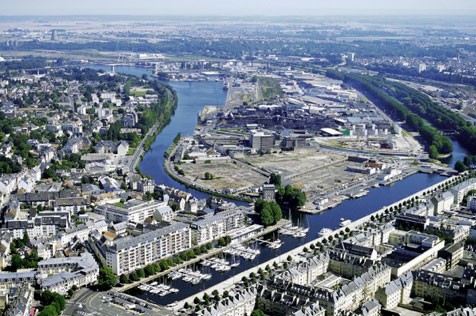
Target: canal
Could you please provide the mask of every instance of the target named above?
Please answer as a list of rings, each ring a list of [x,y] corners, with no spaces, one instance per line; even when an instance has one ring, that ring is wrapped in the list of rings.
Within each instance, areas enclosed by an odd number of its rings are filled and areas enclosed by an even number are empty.
[[[279,236],[284,243],[279,249],[273,249],[257,244],[252,246],[260,249],[261,253],[252,261],[241,259],[240,266],[227,272],[213,272],[213,277],[196,285],[192,285],[181,280],[161,280],[181,291],[162,297],[137,289],[131,289],[128,293],[161,305],[166,305],[175,301],[181,300],[227,279],[258,264],[269,260],[298,246],[317,238],[320,230],[325,227],[334,229],[339,226],[340,218],[355,220],[376,211],[405,197],[443,180],[445,178],[437,174],[427,174],[419,173],[408,177],[391,185],[371,189],[367,195],[361,198],[348,200],[333,208],[316,215],[296,213],[292,215],[293,222],[310,228],[309,232],[306,237],[298,239],[287,236]],[[192,134],[195,128],[197,115],[205,105],[224,105],[226,94],[222,89],[222,84],[218,82],[170,82],[169,84],[176,90],[178,97],[178,106],[175,114],[170,123],[157,137],[150,150],[145,154],[143,159],[139,165],[143,173],[152,177],[158,184],[162,183],[191,193],[199,198],[205,198],[209,195],[186,187],[170,178],[163,170],[164,153],[170,145],[177,134],[188,135]],[[139,76],[145,73],[149,74],[148,69],[129,67],[116,67],[116,71]],[[458,144],[454,142],[454,153],[449,163],[453,165],[456,160],[464,156],[467,152]],[[211,273],[210,268],[202,267],[198,265],[192,269],[199,269],[204,272]],[[271,239],[278,236],[266,236]],[[228,258],[232,261],[236,258]]]

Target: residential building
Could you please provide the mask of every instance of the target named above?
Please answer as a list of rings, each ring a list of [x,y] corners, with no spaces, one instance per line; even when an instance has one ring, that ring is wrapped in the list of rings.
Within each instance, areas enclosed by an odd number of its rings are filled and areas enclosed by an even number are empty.
[[[470,279],[466,279],[463,273],[463,278],[459,278],[452,276],[426,271],[419,270],[413,273],[414,282],[413,291],[414,295],[420,297],[431,300],[437,297],[448,300],[451,300],[452,304],[457,305],[469,305],[475,303],[474,294],[475,284],[474,273]]]
[[[38,271],[43,275],[48,275],[46,278],[42,279],[40,285],[41,289],[56,292],[62,295],[66,295],[67,291],[74,286],[79,287],[90,285],[95,283],[99,274],[99,267],[92,254],[87,252],[82,254],[78,257],[52,258],[38,262]]]
[[[223,237],[229,234],[235,230],[243,228],[245,224],[245,214],[239,209],[230,209],[232,210],[223,211],[210,216],[207,216],[197,221],[191,223],[190,226],[192,233],[192,240],[193,244],[199,245],[210,242],[221,237]]]
[[[0,272],[0,290],[8,290],[13,287],[19,284],[24,283],[30,284],[32,285],[36,284],[36,279],[37,272],[33,271],[22,271],[20,272]]]
[[[394,280],[383,287],[378,289],[375,296],[384,308],[391,310],[398,306],[400,304],[408,304],[411,300],[410,296],[413,284],[413,276],[411,272],[409,272]]]
[[[327,272],[329,266],[330,258],[328,253],[325,253],[311,258],[306,261],[298,263],[282,273],[278,276],[287,281],[295,284],[304,285],[309,285],[314,282],[317,278]]]
[[[33,303],[34,289],[27,285],[18,287],[18,285],[13,286],[8,293],[8,298],[10,301],[7,308],[2,315],[9,316],[30,316],[30,310]]]
[[[454,196],[454,203],[456,204],[460,204],[467,193],[472,190],[476,189],[476,178],[472,178],[467,180],[466,180],[459,184],[453,187],[450,191]]]
[[[450,210],[452,205],[453,205],[455,197],[454,196],[452,192],[446,191],[446,192],[438,194],[432,197],[431,202],[433,203],[434,207],[434,214],[437,215],[442,214],[442,213]]]
[[[441,250],[438,252],[438,256],[446,260],[446,270],[450,270],[457,266],[460,261],[463,257],[464,249],[464,242],[457,242],[459,243],[454,243],[446,246]]]
[[[218,315],[223,316],[244,316],[251,315],[254,309],[256,301],[257,292],[255,288],[245,289],[227,298],[221,299],[218,303],[214,305],[209,308],[206,308],[195,313],[198,316],[214,316]]]
[[[148,264],[173,255],[191,248],[191,234],[190,227],[184,223],[172,222],[156,229],[140,235],[123,237],[110,242],[105,242],[102,247],[104,252],[107,265],[118,275],[125,273],[129,273],[139,268],[143,268]]]
[[[116,223],[121,222],[126,222],[143,223],[146,218],[154,216],[157,212],[161,220],[167,221],[171,221],[173,217],[173,213],[170,212],[166,202],[159,202],[154,200],[148,201],[137,200],[133,199],[122,203],[101,205],[95,208],[94,212],[99,214],[105,216],[106,220]]]

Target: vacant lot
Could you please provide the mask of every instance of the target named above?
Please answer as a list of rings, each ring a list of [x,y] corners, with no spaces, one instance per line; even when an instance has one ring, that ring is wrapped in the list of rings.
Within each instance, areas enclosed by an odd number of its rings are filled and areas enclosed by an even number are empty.
[[[268,180],[266,177],[254,171],[250,168],[235,164],[231,162],[213,162],[209,164],[183,164],[179,167],[185,172],[185,176],[196,184],[200,186],[221,191],[224,189],[239,190],[243,190],[248,189],[254,186],[260,186]],[[213,176],[213,180],[205,180],[205,173],[208,172]]]
[[[261,167],[273,172],[279,172],[282,177],[283,185],[292,184],[301,187],[307,194],[309,204],[321,194],[343,187],[345,183],[356,181],[366,176],[353,172],[346,171],[347,167],[352,166],[359,166],[360,164],[347,161],[347,156],[343,154],[339,154],[324,150],[319,151],[308,149],[291,152],[287,152],[258,156],[251,156],[247,157],[247,161],[257,167]]]

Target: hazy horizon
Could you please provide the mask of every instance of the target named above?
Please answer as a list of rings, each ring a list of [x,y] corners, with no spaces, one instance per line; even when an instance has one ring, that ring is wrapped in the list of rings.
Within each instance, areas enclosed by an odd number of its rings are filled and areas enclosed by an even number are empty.
[[[133,15],[156,16],[289,16],[379,16],[383,15],[402,16],[455,16],[462,15],[467,16],[476,15],[476,1],[460,0],[454,0],[450,2],[446,0],[402,0],[392,3],[381,0],[337,0],[332,2],[321,0],[243,0],[239,2],[231,3],[225,0],[178,0],[174,2],[165,2],[161,0],[138,0],[134,1],[122,0],[87,0],[71,2],[62,0],[16,0],[2,4],[1,16],[51,16],[74,15]]]

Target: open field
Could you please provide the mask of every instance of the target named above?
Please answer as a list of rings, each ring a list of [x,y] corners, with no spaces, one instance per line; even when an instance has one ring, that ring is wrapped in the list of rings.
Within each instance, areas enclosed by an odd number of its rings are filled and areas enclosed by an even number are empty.
[[[342,187],[347,183],[353,182],[365,177],[365,175],[353,172],[346,171],[347,167],[352,166],[359,166],[360,164],[347,161],[347,155],[335,153],[323,150],[318,152],[314,149],[302,150],[259,156],[248,156],[246,161],[256,166],[264,168],[270,171],[281,173],[283,185],[290,184],[301,187],[307,194],[309,204],[319,195],[337,187]]]
[[[228,189],[236,191],[248,189],[254,186],[260,186],[268,180],[266,177],[254,171],[250,168],[245,166],[235,164],[231,162],[213,162],[209,164],[183,164],[179,166],[184,172],[186,177],[197,185],[207,188],[216,190],[220,192],[224,189]],[[213,175],[213,180],[205,180],[204,177],[206,171]]]

